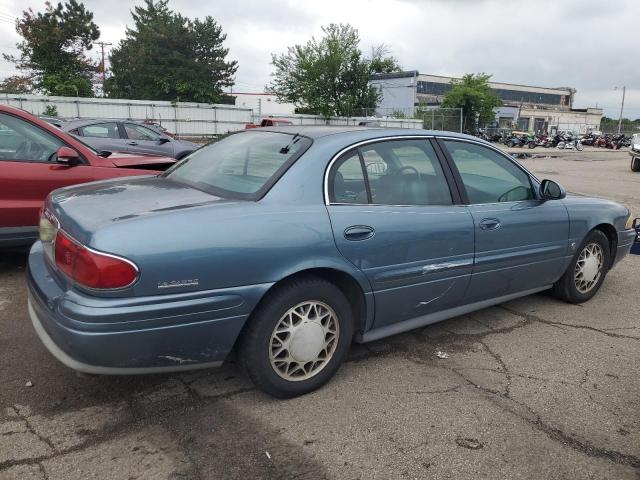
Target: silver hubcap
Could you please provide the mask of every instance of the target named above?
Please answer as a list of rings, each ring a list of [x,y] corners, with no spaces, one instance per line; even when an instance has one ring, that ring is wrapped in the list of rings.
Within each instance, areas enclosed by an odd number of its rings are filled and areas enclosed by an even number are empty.
[[[590,243],[581,252],[575,267],[574,277],[575,285],[579,292],[586,293],[590,291],[597,283],[601,276],[603,264],[603,252],[601,246],[597,243]]]
[[[269,353],[271,365],[279,376],[287,380],[294,381],[306,380],[314,376],[325,367],[332,357],[335,351],[339,336],[339,324],[335,312],[325,303],[318,301],[305,301],[288,310],[277,323],[271,336]]]

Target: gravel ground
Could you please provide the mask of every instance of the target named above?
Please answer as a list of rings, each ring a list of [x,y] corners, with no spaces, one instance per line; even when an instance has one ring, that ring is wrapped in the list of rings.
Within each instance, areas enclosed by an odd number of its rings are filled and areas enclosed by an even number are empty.
[[[80,376],[58,363],[40,344],[27,317],[24,278],[25,252],[0,252],[0,479],[202,479],[293,478],[378,479],[403,478],[466,479],[640,479],[640,325],[637,314],[640,256],[631,256],[612,270],[597,297],[581,306],[563,304],[544,294],[528,297],[363,346],[353,345],[348,362],[325,388],[301,398],[280,402],[257,392],[232,363],[216,370],[182,374],[120,378]],[[568,190],[616,199],[640,212],[640,174],[632,174],[626,152],[532,152],[555,157],[521,160],[535,174],[561,182]],[[436,358],[435,351],[448,352],[448,359]]]

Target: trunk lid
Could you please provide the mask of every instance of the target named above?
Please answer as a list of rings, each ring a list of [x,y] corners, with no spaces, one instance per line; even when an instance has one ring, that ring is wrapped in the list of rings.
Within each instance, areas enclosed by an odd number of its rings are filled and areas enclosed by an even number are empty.
[[[94,231],[102,226],[130,220],[143,216],[157,215],[182,209],[193,208],[204,205],[234,203],[239,201],[223,199],[163,177],[149,176],[141,176],[123,179],[102,181],[59,189],[51,193],[46,203],[46,208],[58,221],[62,229],[78,240],[86,245]],[[132,239],[123,239],[124,242]]]

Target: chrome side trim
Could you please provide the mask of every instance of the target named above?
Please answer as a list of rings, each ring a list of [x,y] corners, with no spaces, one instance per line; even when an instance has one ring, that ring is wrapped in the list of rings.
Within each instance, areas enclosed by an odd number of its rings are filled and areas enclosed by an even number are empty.
[[[474,264],[473,259],[463,259],[459,260],[434,264],[426,265],[422,267],[423,274],[431,273],[446,270],[452,269],[464,266],[469,266]]]

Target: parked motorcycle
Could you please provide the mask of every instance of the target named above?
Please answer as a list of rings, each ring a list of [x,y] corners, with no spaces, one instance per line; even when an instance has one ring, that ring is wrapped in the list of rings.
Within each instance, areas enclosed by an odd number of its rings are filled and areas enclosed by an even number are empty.
[[[584,147],[580,140],[576,137],[569,134],[563,134],[565,135],[560,135],[561,139],[557,144],[557,149],[574,149],[574,148],[578,151],[583,151]]]

